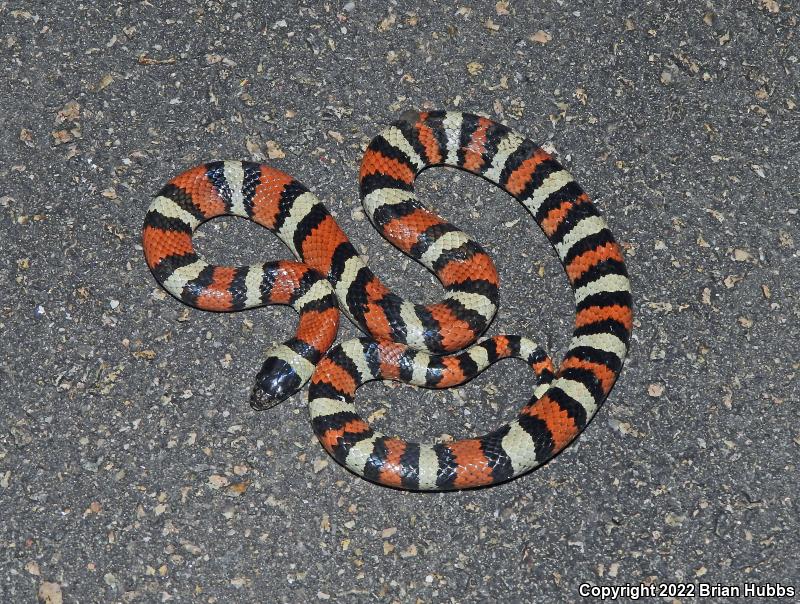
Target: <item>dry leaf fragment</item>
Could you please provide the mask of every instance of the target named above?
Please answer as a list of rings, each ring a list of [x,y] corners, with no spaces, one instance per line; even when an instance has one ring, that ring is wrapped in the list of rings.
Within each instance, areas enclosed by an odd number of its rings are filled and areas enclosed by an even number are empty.
[[[483,64],[474,61],[467,64],[467,69],[470,75],[474,76],[480,74],[484,68]]]
[[[377,29],[382,32],[384,32],[391,28],[396,22],[396,14],[392,12],[385,18],[379,23]]]
[[[779,3],[774,0],[760,0],[761,7],[771,13],[778,13],[780,9]]]
[[[386,408],[380,408],[369,415],[367,419],[368,423],[372,423],[378,419],[385,417],[386,412]]]
[[[267,152],[270,159],[282,159],[286,156],[284,152],[274,140],[268,140],[266,143]]]
[[[30,147],[34,147],[33,138],[33,133],[29,130],[25,128],[21,128],[19,136],[19,140],[23,142],[26,146]]]
[[[153,65],[159,65],[174,64],[177,60],[173,57],[165,59],[161,59],[161,60],[149,57],[144,54],[138,56],[138,64],[150,66]]]
[[[102,77],[97,86],[98,91],[102,90],[109,86],[114,80],[113,75],[107,74]]]
[[[258,143],[251,138],[247,136],[245,143],[246,148],[251,155],[256,156],[261,155],[261,151]]]
[[[541,44],[546,44],[552,40],[552,36],[547,32],[543,30],[539,30],[533,34],[529,38],[530,40]]]
[[[653,383],[648,386],[648,395],[653,398],[659,397],[663,394],[664,390],[663,385],[657,383]]]
[[[54,145],[59,145],[67,143],[73,141],[73,135],[67,130],[52,131],[51,134],[54,140]]]
[[[252,481],[246,480],[236,483],[232,484],[226,488],[226,494],[233,497],[238,497],[242,495],[246,492],[250,485]]]
[[[499,31],[500,27],[498,24],[494,23],[492,19],[489,16],[484,23],[484,27],[488,30],[493,31]]]
[[[732,288],[739,282],[743,279],[743,277],[734,275],[729,275],[724,278],[723,282],[728,289]]]
[[[66,103],[62,109],[58,111],[56,122],[58,124],[67,121],[76,121],[80,115],[80,106],[78,102],[74,100],[71,100]]]

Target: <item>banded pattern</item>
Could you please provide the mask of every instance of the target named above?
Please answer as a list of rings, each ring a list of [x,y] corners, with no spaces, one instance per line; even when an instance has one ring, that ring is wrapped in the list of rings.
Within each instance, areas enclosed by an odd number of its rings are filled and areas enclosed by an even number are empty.
[[[277,208],[300,198],[314,197],[291,177],[266,165],[234,161],[210,163],[190,169],[171,180],[156,196],[145,218],[142,238],[146,262],[158,282],[175,297],[192,307],[213,311],[236,311],[271,304],[291,305],[300,315],[295,336],[270,350],[257,376],[249,403],[256,409],[267,409],[300,389],[312,375],[315,366],[334,341],[338,330],[339,314],[337,299],[329,282],[310,266],[298,262],[282,261],[240,267],[218,266],[207,263],[194,251],[191,234],[204,222],[221,215],[235,215],[249,218],[279,233],[283,223],[276,220]]]
[[[325,448],[341,463],[370,480],[400,488],[427,490],[459,489],[497,483],[522,474],[552,458],[583,430],[609,393],[622,368],[632,330],[632,300],[622,252],[586,194],[560,164],[530,140],[487,118],[456,112],[410,112],[375,138],[367,149],[360,169],[360,193],[368,218],[384,237],[434,273],[446,289],[441,302],[425,306],[409,303],[387,289],[369,269],[323,204],[293,177],[265,165],[236,161],[212,162],[186,171],[168,183],[154,200],[145,220],[143,243],[147,263],[159,283],[183,302],[205,310],[232,311],[268,304],[290,304],[301,314],[296,336],[270,351],[254,386],[250,404],[259,409],[269,407],[299,389],[313,375],[309,401],[314,429]],[[576,323],[569,349],[557,372],[544,352],[529,341],[515,336],[496,336],[450,356],[430,356],[454,352],[472,344],[492,321],[498,305],[498,271],[485,251],[468,236],[427,209],[414,195],[413,181],[422,169],[447,164],[487,178],[523,203],[550,240],[564,266],[576,298]],[[442,444],[422,445],[380,435],[358,416],[353,405],[356,388],[371,379],[396,379],[427,387],[443,388],[466,382],[498,359],[522,357],[536,371],[540,384],[513,421],[482,437]],[[204,221],[225,214],[246,217],[272,230],[303,263],[286,261],[246,267],[213,266],[202,260],[194,251],[191,234]],[[323,356],[334,340],[338,324],[338,307],[373,338],[347,341]]]
[[[536,374],[539,386],[536,390],[543,392],[554,376],[554,367],[546,353],[531,341],[521,337],[499,335],[482,341],[459,353],[446,356],[432,356],[402,344],[365,338],[349,340],[332,348],[317,367],[309,387],[309,408],[313,429],[326,450],[340,463],[366,478],[393,487],[416,490],[450,490],[470,487],[480,483],[499,482],[510,478],[529,463],[534,450],[526,433],[510,425],[482,437],[450,443],[428,444],[411,443],[376,432],[357,413],[354,403],[356,389],[366,382],[379,379],[395,380],[427,388],[448,388],[468,381],[499,360],[507,358],[518,358],[526,361]]]
[[[481,296],[496,305],[496,279],[485,279],[483,255],[427,214],[413,195],[412,182],[421,169],[435,165],[449,165],[480,175],[507,191],[526,207],[554,247],[566,271],[576,302],[576,324],[568,352],[554,376],[539,364],[540,385],[515,419],[485,436],[443,444],[418,444],[376,433],[356,412],[353,401],[357,386],[372,379],[397,379],[428,387],[448,387],[477,375],[492,357],[484,342],[454,356],[434,358],[396,343],[351,340],[332,349],[318,365],[311,382],[309,401],[313,427],[322,444],[338,461],[357,474],[384,485],[415,490],[449,490],[495,484],[523,474],[551,459],[582,431],[608,395],[621,370],[632,331],[632,300],[629,281],[620,247],[584,191],[564,168],[540,147],[503,125],[476,115],[439,111],[407,114],[373,140],[366,151],[361,170],[361,197],[368,216],[385,236],[436,273],[446,287],[452,283],[469,283],[463,291],[448,292],[447,302],[457,300],[464,307],[453,311],[457,318],[474,301],[472,310],[488,308]],[[532,358],[539,363],[550,363],[538,348]],[[449,269],[452,260],[466,260],[465,264]]]

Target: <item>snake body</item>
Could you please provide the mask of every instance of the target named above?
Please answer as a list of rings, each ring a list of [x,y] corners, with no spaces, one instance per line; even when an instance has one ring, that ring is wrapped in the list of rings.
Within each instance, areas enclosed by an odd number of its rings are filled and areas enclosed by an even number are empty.
[[[632,326],[632,299],[621,249],[587,195],[563,167],[536,144],[497,122],[465,112],[409,112],[371,141],[360,169],[360,194],[367,217],[386,239],[433,272],[446,290],[440,303],[415,305],[392,293],[370,270],[323,204],[295,178],[266,165],[238,161],[214,162],[193,168],[170,181],[155,198],[145,219],[143,243],[147,263],[159,283],[183,302],[205,310],[230,311],[270,304],[291,304],[301,314],[296,336],[270,351],[257,377],[250,404],[259,409],[274,405],[310,381],[309,406],[313,429],[327,452],[353,472],[383,485],[416,490],[452,490],[494,484],[521,475],[553,457],[582,431],[613,387],[627,352]],[[498,277],[494,263],[478,243],[425,207],[414,195],[414,180],[421,171],[434,165],[450,165],[486,178],[522,202],[550,240],[564,266],[576,298],[576,324],[569,348],[557,371],[543,350],[525,338],[500,335],[474,343],[493,319],[498,303]],[[466,382],[496,361],[513,356],[526,361],[539,381],[531,399],[511,422],[481,437],[433,444],[414,443],[375,432],[354,408],[355,389],[374,379],[393,379],[431,388],[444,388]],[[192,248],[192,233],[203,221],[225,214],[244,216],[272,230],[302,263],[285,261],[246,267],[213,266],[202,260]],[[338,308],[371,337],[347,341],[331,348],[338,326]]]

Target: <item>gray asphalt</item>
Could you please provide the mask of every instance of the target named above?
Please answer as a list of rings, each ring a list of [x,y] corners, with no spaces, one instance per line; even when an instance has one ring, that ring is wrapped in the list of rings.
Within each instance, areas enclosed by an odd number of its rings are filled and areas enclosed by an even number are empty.
[[[0,602],[316,602],[553,602],[578,600],[580,585],[778,584],[800,590],[798,372],[800,368],[798,10],[792,1],[670,2],[416,3],[318,2],[0,2],[0,382]],[[441,291],[433,278],[378,237],[360,212],[356,181],[364,143],[406,109],[436,107],[485,113],[550,146],[592,195],[626,251],[637,310],[633,346],[620,381],[583,436],[552,463],[511,483],[479,491],[428,495],[398,492],[366,483],[329,459],[312,434],[302,394],[267,413],[252,412],[245,400],[265,349],[292,333],[293,312],[279,307],[226,316],[188,309],[158,289],[141,256],[140,229],[150,198],[170,177],[199,162],[220,158],[265,160],[294,175],[319,194],[386,283],[415,300],[436,300]],[[551,248],[520,205],[485,181],[449,169],[436,169],[420,177],[419,196],[488,247],[501,270],[502,308],[490,333],[522,333],[540,341],[558,360],[570,336],[573,306],[566,278]],[[455,391],[436,392],[372,383],[359,396],[358,406],[384,431],[422,439],[483,433],[509,419],[531,385],[523,366],[508,362]],[[270,233],[238,219],[222,219],[203,227],[197,245],[212,260],[231,263],[288,257]]]

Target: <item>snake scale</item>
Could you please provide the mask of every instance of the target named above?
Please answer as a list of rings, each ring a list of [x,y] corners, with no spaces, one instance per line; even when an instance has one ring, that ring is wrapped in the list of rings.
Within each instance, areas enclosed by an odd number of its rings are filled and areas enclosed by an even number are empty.
[[[562,166],[539,146],[500,123],[467,112],[408,112],[372,140],[363,156],[359,177],[361,202],[370,221],[387,240],[434,273],[445,289],[444,297],[436,304],[416,305],[391,292],[367,266],[324,205],[301,182],[265,164],[223,160],[197,166],[172,179],[155,197],[144,220],[143,243],[146,261],[157,281],[180,301],[203,310],[234,311],[270,304],[292,305],[301,316],[294,336],[268,352],[249,400],[255,409],[267,409],[297,391],[309,380],[309,408],[313,429],[326,451],[345,467],[369,480],[400,489],[444,491],[496,484],[518,476],[550,460],[584,429],[613,387],[626,356],[632,329],[632,296],[621,249],[585,192]],[[484,177],[523,203],[555,249],[575,294],[576,314],[574,333],[561,363],[556,369],[546,352],[526,338],[503,334],[479,340],[498,308],[498,273],[492,260],[476,241],[426,208],[414,194],[414,180],[423,169],[444,164]],[[481,437],[431,444],[416,443],[378,433],[358,413],[354,404],[356,389],[370,380],[397,380],[429,388],[445,388],[466,382],[498,360],[512,357],[524,360],[536,374],[537,384],[532,396],[512,421]],[[224,214],[245,217],[273,231],[299,260],[237,267],[209,265],[193,250],[192,233],[205,221]],[[341,311],[369,336],[334,344]]]

